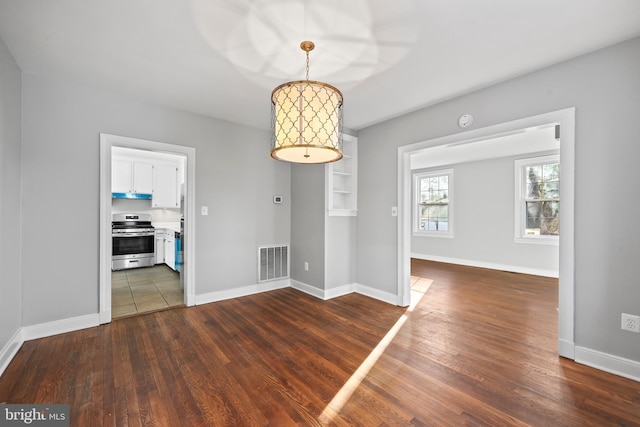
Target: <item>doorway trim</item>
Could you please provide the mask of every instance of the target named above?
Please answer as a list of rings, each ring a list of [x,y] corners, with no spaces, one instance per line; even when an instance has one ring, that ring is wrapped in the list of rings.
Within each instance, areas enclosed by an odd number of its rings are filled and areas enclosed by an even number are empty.
[[[411,211],[411,175],[410,160],[412,154],[430,148],[441,146],[467,144],[519,132],[524,129],[559,124],[561,131],[560,156],[560,179],[562,183],[562,208],[559,256],[558,325],[558,355],[575,360],[574,322],[575,302],[574,242],[575,190],[575,107],[560,110],[455,134],[398,147],[398,202],[399,212],[397,237],[398,289],[398,306],[409,306],[410,299]]]
[[[100,324],[109,323],[111,319],[111,257],[112,249],[111,226],[111,206],[112,196],[111,191],[112,147],[123,147],[186,156],[185,186],[184,215],[184,230],[185,236],[183,273],[184,277],[184,302],[186,306],[195,305],[195,178],[195,148],[127,137],[100,133],[100,140],[100,229],[99,306],[99,312]]]

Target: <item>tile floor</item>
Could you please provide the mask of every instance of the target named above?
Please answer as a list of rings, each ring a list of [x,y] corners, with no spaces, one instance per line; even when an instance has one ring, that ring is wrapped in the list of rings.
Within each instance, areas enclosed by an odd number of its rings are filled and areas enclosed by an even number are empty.
[[[123,270],[112,272],[112,319],[124,317],[183,305],[183,291],[180,287],[179,274],[164,264],[152,267]]]

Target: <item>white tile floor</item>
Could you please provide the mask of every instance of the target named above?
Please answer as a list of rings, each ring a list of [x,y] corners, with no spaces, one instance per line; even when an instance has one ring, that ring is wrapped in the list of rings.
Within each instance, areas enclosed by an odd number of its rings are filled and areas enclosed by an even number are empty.
[[[112,318],[126,317],[142,313],[150,312],[183,305],[183,291],[180,287],[179,280],[179,273],[163,264],[152,267],[123,270],[112,272]]]

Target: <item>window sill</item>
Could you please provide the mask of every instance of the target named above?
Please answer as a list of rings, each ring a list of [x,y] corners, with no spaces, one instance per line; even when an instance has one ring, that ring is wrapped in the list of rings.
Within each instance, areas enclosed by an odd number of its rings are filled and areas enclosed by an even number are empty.
[[[453,238],[454,234],[451,232],[422,232],[417,231],[413,232],[413,237],[427,237],[446,238]]]
[[[515,243],[533,244],[544,245],[548,245],[559,246],[559,236],[550,236],[548,237],[515,237],[514,240]]]

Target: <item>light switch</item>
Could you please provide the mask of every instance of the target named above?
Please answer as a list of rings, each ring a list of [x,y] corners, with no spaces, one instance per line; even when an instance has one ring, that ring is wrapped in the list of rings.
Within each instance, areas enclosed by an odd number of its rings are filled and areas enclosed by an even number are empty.
[[[398,211],[397,207],[392,207],[391,210],[391,215],[395,217],[398,215]]]
[[[201,209],[201,215],[205,216],[208,215],[208,206],[202,206]]]

